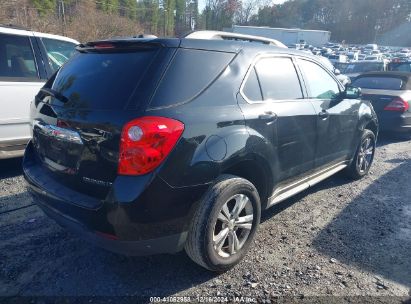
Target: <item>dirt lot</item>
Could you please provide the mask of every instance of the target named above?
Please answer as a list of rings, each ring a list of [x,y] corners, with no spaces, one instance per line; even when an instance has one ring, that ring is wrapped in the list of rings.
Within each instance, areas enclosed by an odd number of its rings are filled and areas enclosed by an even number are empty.
[[[350,182],[340,174],[264,213],[256,243],[243,262],[232,270],[222,275],[209,273],[190,261],[184,253],[146,257],[124,257],[98,249],[62,229],[39,210],[31,201],[26,192],[18,160],[0,161],[0,296],[126,296],[135,295],[158,296],[190,296],[193,302],[199,296],[219,296],[224,297],[249,296],[262,302],[281,300],[285,296],[293,296],[297,299],[322,299],[309,296],[338,296],[325,299],[346,299],[353,296],[380,296],[376,298],[358,298],[362,301],[369,299],[369,303],[380,301],[402,302],[411,295],[411,141],[400,141],[384,138],[380,141],[371,175],[360,181]],[[356,298],[350,298],[354,303]]]

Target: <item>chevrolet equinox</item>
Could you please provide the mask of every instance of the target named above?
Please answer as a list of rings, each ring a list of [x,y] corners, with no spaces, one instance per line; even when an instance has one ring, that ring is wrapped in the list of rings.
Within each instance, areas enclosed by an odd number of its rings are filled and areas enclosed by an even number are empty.
[[[335,77],[315,56],[281,47],[237,39],[198,39],[124,38],[86,43],[78,46],[76,55],[52,76],[36,96],[31,106],[32,139],[26,149],[23,164],[25,178],[34,201],[58,223],[109,250],[128,255],[140,255],[177,252],[184,249],[192,260],[209,270],[221,272],[235,265],[243,258],[253,241],[259,224],[261,211],[270,207],[342,170],[357,180],[367,174],[373,160],[379,123],[370,102],[360,100],[360,89],[352,87],[344,88]]]

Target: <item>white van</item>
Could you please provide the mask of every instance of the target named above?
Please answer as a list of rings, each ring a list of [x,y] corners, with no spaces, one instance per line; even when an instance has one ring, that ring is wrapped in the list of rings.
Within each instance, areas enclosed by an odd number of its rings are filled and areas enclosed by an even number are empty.
[[[61,36],[40,33],[8,26],[0,26],[0,102],[1,106],[0,117],[0,159],[22,156],[26,145],[30,138],[29,112],[30,108],[30,103],[48,78],[75,53],[75,46],[80,43],[75,40]]]

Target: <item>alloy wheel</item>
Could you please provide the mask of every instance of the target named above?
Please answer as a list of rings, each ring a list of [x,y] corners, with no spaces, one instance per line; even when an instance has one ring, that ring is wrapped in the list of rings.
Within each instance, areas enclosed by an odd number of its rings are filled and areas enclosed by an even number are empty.
[[[357,162],[357,167],[360,173],[362,173],[366,172],[369,168],[371,164],[374,154],[375,148],[373,140],[371,137],[366,137],[362,142],[358,153]]]
[[[243,194],[236,194],[224,203],[218,215],[213,232],[213,245],[214,249],[218,255],[224,258],[227,258],[239,252],[246,242],[253,226],[253,212],[254,212],[252,204],[249,198]]]

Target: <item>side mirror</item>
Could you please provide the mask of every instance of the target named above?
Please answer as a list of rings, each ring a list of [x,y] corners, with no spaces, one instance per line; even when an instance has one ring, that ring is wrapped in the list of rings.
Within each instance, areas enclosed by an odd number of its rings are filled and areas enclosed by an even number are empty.
[[[338,76],[339,75],[341,74],[341,71],[338,69],[334,69],[334,74]]]
[[[359,99],[361,96],[362,95],[361,88],[351,86],[347,86],[344,93],[346,99]]]

